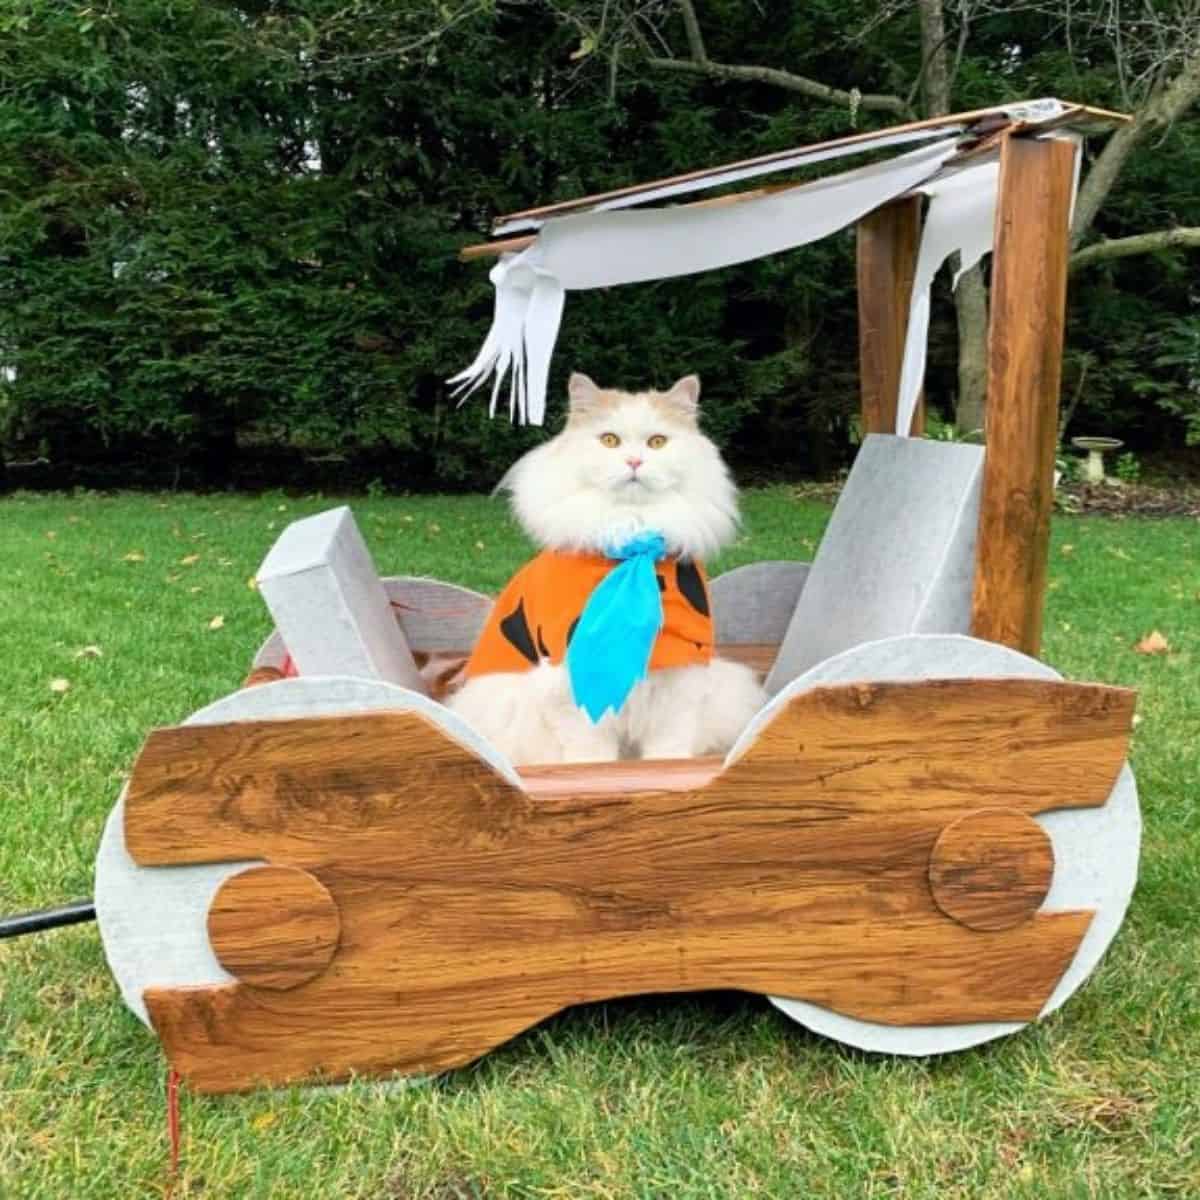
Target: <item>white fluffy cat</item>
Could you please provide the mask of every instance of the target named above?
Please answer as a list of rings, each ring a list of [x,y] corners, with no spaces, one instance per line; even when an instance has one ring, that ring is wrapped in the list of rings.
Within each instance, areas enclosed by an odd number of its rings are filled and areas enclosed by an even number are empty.
[[[733,536],[738,523],[737,490],[717,449],[698,427],[699,379],[688,375],[666,392],[627,393],[600,388],[578,372],[569,379],[569,417],[562,432],[520,458],[500,484],[510,492],[514,513],[532,539],[547,550],[598,555],[643,530],[662,534],[668,556],[699,561],[712,555]],[[647,758],[674,758],[726,751],[767,698],[751,669],[715,657],[707,664],[651,670],[616,714],[610,712],[596,725],[574,702],[566,667],[543,658],[528,671],[474,675],[448,703],[517,764],[571,761],[608,761],[629,754]]]

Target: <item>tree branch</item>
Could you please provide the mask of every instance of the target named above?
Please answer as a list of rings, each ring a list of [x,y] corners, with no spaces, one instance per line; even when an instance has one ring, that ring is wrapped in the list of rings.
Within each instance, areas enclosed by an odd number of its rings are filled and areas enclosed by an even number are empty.
[[[692,0],[677,0],[684,22],[691,59],[697,63],[706,63],[708,58],[704,41]]]
[[[946,46],[947,38],[942,0],[918,0],[923,60],[918,78],[923,81],[927,114],[931,116],[943,115],[949,112],[949,78]]]
[[[1126,162],[1138,145],[1153,133],[1165,130],[1200,97],[1200,48],[1192,53],[1172,80],[1149,98],[1135,114],[1133,121],[1114,132],[1081,185],[1078,193],[1072,232],[1072,246],[1078,246],[1085,236]]]
[[[835,105],[866,110],[891,112],[903,117],[912,118],[913,112],[900,97],[891,95],[859,94],[828,86],[812,79],[783,70],[767,67],[723,64],[706,59],[700,63],[694,60],[652,57],[645,60],[652,67],[720,79],[765,83]]]
[[[1111,240],[1105,239],[1072,254],[1069,260],[1069,270],[1074,271],[1101,261],[1150,253],[1173,247],[1200,248],[1200,227],[1176,227]]]

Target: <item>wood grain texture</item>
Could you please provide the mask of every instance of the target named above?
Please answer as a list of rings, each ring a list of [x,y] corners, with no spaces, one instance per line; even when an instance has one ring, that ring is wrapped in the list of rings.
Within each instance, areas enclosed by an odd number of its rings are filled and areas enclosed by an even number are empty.
[[[1055,863],[1052,841],[1040,825],[1023,813],[1002,809],[989,809],[964,816],[945,828],[934,845],[929,868],[930,887],[936,904],[944,913],[969,928],[984,931],[1011,929],[1030,919],[1043,902],[1051,884]]]
[[[985,469],[978,530],[971,633],[1036,656],[1040,647],[1054,469],[1067,276],[1068,232],[1075,149],[1071,142],[1007,136],[1002,143],[992,280]]]
[[[922,197],[912,196],[887,204],[864,217],[857,224],[857,280],[862,433],[895,433],[900,378],[909,307],[920,239]],[[920,399],[909,430],[915,435],[924,431],[924,402]]]
[[[243,688],[253,687],[266,683],[275,682],[285,677],[284,671],[280,667],[270,666],[255,666],[251,670],[242,684]]]
[[[642,759],[592,764],[578,763],[520,766],[516,768],[526,792],[534,797],[570,792],[577,796],[621,795],[631,792],[654,791],[694,791],[706,787],[722,772],[723,760],[719,755],[683,759],[657,760]]]
[[[1016,930],[979,933],[947,918],[934,902],[928,879],[930,854],[944,827],[966,814],[1001,804],[1022,813],[1103,804],[1123,759],[1133,694],[1114,689],[1028,680],[961,680],[827,687],[795,697],[735,765],[680,764],[673,788],[654,764],[629,764],[625,791],[613,791],[597,766],[542,768],[534,792],[518,791],[416,714],[386,713],[159,730],[150,736],[134,770],[126,798],[125,841],[139,864],[165,865],[259,857],[309,870],[330,890],[343,919],[340,949],[323,975],[287,993],[245,986],[146,992],[147,1007],[174,1066],[202,1091],[236,1090],[267,1082],[390,1071],[429,1072],[463,1064],[566,1005],[639,992],[734,988],[808,1000],[862,1019],[901,1025],[1032,1019],[1069,963],[1091,919],[1087,912],[1040,913]]]
[[[309,872],[289,867],[267,866],[247,869],[225,881],[214,896],[206,918],[209,939],[217,959],[225,969],[244,983],[272,990],[289,990],[314,978],[325,969],[335,953],[340,935],[340,918],[337,906],[327,889]]]

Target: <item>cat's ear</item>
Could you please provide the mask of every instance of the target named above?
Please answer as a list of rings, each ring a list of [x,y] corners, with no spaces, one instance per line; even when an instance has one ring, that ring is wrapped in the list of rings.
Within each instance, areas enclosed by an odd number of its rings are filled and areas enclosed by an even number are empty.
[[[698,416],[700,391],[701,386],[699,376],[692,374],[679,379],[665,394],[665,398],[684,415],[694,420]]]
[[[568,379],[569,416],[577,416],[583,414],[590,410],[596,403],[600,390],[597,384],[588,376],[580,372],[573,372]]]

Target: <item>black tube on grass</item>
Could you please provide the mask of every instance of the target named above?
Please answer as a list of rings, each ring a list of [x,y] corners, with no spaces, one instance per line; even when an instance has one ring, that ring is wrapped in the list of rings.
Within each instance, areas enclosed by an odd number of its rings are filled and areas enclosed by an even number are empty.
[[[96,916],[94,903],[89,898],[58,907],[0,917],[0,939],[16,937],[94,920]]]

